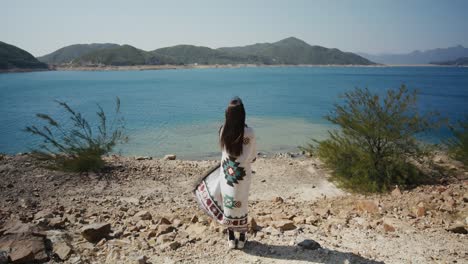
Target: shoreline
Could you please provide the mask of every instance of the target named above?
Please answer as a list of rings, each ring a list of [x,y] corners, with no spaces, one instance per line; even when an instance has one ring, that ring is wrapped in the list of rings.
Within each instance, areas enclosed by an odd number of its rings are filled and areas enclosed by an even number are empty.
[[[391,64],[387,65],[383,64],[369,65],[351,65],[329,64],[303,64],[291,65],[287,64],[271,65],[243,64],[229,64],[225,65],[146,65],[124,66],[110,66],[94,67],[90,66],[68,67],[58,66],[54,68],[54,70],[61,71],[133,71],[156,70],[169,70],[192,69],[214,69],[219,68],[226,69],[249,68],[291,68],[312,67],[327,68],[331,67],[350,68],[374,68],[397,67],[461,67],[459,66],[424,64]],[[460,66],[464,68],[468,66]]]
[[[48,69],[21,69],[17,68],[5,70],[0,70],[0,73],[19,73],[32,72],[55,71],[135,71],[158,70],[175,70],[198,69],[215,69],[219,68],[226,69],[249,68],[291,68],[312,67],[325,68],[329,67],[344,68],[379,68],[402,67],[437,67],[464,68],[468,67],[463,65],[445,65],[423,64],[387,64],[365,65],[351,65],[329,64],[303,64],[291,65],[287,64],[271,65],[243,64],[228,64],[226,65],[143,65],[121,66],[53,66]]]
[[[13,68],[11,69],[0,69],[0,74],[5,73],[20,73],[33,72],[37,72],[50,71],[53,70],[49,68],[47,69],[43,69],[37,68],[39,69],[29,68]]]

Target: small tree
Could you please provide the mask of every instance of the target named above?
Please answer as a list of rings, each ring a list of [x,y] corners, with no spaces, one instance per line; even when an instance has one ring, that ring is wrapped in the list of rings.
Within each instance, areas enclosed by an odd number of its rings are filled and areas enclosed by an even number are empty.
[[[89,123],[82,115],[71,108],[64,102],[56,101],[70,116],[72,123],[72,127],[68,129],[47,114],[35,114],[40,119],[48,123],[41,128],[33,125],[26,127],[25,131],[42,138],[43,142],[38,149],[33,149],[34,156],[42,160],[52,161],[52,168],[68,171],[74,171],[78,172],[89,171],[96,171],[100,169],[105,165],[102,156],[112,151],[116,144],[127,142],[128,138],[124,133],[124,121],[121,115],[120,108],[120,99],[116,97],[116,105],[114,118],[109,127],[106,114],[101,106],[97,105],[99,110],[97,114],[99,122],[96,129],[92,129]]]
[[[448,152],[450,157],[457,160],[461,161],[465,166],[468,166],[468,116],[465,116],[464,121],[459,120],[456,124],[449,127],[454,137],[447,139],[445,143],[448,147]]]
[[[368,89],[356,89],[343,95],[344,104],[336,104],[333,111],[325,117],[330,122],[339,126],[340,130],[329,131],[329,138],[323,141],[315,141],[315,147],[310,144],[304,148],[316,153],[333,171],[333,175],[343,186],[357,191],[370,192],[383,191],[387,190],[396,184],[401,185],[414,183],[421,174],[412,161],[419,161],[428,155],[427,148],[414,137],[419,133],[426,132],[437,125],[432,120],[434,113],[423,115],[419,114],[416,107],[417,91],[410,91],[403,85],[397,90],[389,90],[383,98],[376,94],[371,93]]]

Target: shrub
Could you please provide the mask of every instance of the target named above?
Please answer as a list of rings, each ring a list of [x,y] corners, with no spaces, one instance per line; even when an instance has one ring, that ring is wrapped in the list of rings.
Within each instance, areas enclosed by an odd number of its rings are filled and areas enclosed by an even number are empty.
[[[468,166],[468,116],[465,116],[465,119],[463,121],[459,120],[457,124],[449,126],[450,130],[454,136],[448,139],[445,142],[448,147],[448,153],[451,158],[461,161],[465,166]]]
[[[64,102],[56,101],[70,117],[72,123],[72,127],[65,127],[47,114],[36,114],[36,117],[48,123],[40,128],[33,125],[26,127],[25,131],[41,138],[43,142],[38,149],[33,149],[32,154],[39,159],[52,162],[52,168],[61,170],[78,172],[91,171],[98,171],[105,165],[102,156],[111,152],[117,144],[127,142],[128,138],[124,133],[124,121],[121,115],[120,108],[120,99],[116,97],[116,105],[114,118],[109,127],[107,117],[102,107],[98,104],[98,110],[97,114],[99,122],[94,130],[88,121],[79,113],[70,108],[68,104]]]
[[[302,149],[315,153],[333,172],[333,176],[343,187],[360,192],[379,192],[388,190],[395,185],[406,185],[416,183],[420,178],[421,174],[415,165],[415,161],[422,161],[429,153],[427,146],[416,139],[416,135],[427,131],[437,126],[438,122],[433,120],[435,113],[420,115],[416,108],[417,96],[417,91],[410,91],[403,85],[397,90],[388,90],[383,98],[376,94],[371,93],[368,89],[356,89],[343,95],[344,103],[335,105],[333,111],[324,118],[338,126],[339,130],[329,131],[329,138],[322,141],[315,141]]]

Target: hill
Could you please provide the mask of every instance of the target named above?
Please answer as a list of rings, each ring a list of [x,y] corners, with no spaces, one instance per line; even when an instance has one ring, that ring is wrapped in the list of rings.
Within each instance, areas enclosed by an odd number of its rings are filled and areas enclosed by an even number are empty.
[[[39,61],[32,55],[26,51],[17,47],[0,41],[0,70],[26,69],[46,69],[48,68],[47,64],[43,63]]]
[[[40,58],[42,60],[54,64],[72,63],[74,65],[110,65],[117,66],[140,65],[161,65],[166,64],[177,65],[198,64],[203,65],[226,64],[260,64],[264,65],[279,64],[293,65],[306,64],[370,65],[374,63],[353,53],[343,52],[337,49],[330,49],[318,46],[312,46],[301,40],[292,37],[273,43],[263,43],[240,47],[234,47],[214,49],[207,47],[188,45],[179,45],[157,49],[149,52],[127,45],[106,44],[72,45]],[[110,47],[102,45],[111,45]]]
[[[158,49],[153,51],[153,54],[157,54],[167,56],[173,58],[179,64],[194,64],[194,63],[210,65],[211,64],[242,64],[246,63],[251,64],[270,64],[270,59],[259,56],[248,54],[233,54],[219,50],[212,49],[207,47],[188,45],[176,45],[178,46],[169,47]]]
[[[439,65],[445,65],[462,66],[468,66],[468,57],[464,57],[454,60],[446,61],[434,62],[430,62],[430,64]]]
[[[77,58],[72,62],[75,64],[92,64],[113,65],[117,66],[122,65],[141,65],[145,64],[145,51],[140,50],[132,46],[127,45],[120,46],[109,48],[92,51],[81,56]]]
[[[98,43],[94,43],[92,44],[76,44],[64,47],[57,50],[51,53],[41,57],[38,57],[38,60],[50,64],[66,64],[70,63],[77,58],[85,54],[89,53],[93,51],[111,48],[119,47],[119,44],[105,43],[104,44]]]
[[[431,62],[446,61],[455,60],[462,57],[468,57],[468,48],[458,45],[459,46],[444,48],[439,48],[430,50],[422,51],[417,50],[410,53],[404,54],[383,54],[375,55],[363,53],[357,53],[360,55],[368,59],[378,63],[391,64],[428,64]]]
[[[312,46],[301,40],[294,37],[290,37],[274,43],[259,43],[242,47],[229,47],[217,49],[233,54],[245,54],[269,58],[272,64],[289,64],[287,65],[308,64],[324,65],[328,64],[349,65],[353,64],[358,65],[369,65],[376,64],[354,53],[347,52],[343,52],[337,49],[331,49],[319,46]]]

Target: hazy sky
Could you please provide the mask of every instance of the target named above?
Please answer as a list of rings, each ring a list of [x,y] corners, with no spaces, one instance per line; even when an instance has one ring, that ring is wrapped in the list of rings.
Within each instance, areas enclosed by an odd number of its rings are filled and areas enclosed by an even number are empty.
[[[79,43],[101,43],[105,42],[131,45],[146,50],[179,44],[191,44],[213,47],[245,45],[261,42],[273,42],[291,36],[295,36],[313,45],[317,45],[349,51],[360,51],[372,53],[389,52],[393,53],[408,52],[418,49],[423,50],[460,44],[468,47],[468,0],[387,0],[344,0],[340,1],[288,0],[280,1],[272,0],[258,1],[254,0],[210,1],[198,0],[186,1],[168,0],[164,1],[148,0],[121,1],[117,0],[29,0],[0,0],[1,6],[0,40],[21,47],[36,56],[44,55],[64,46]]]

